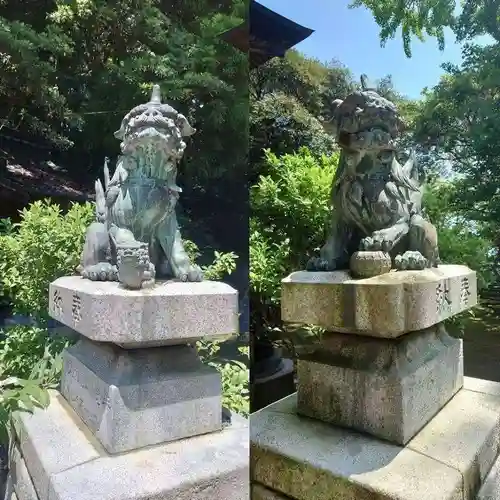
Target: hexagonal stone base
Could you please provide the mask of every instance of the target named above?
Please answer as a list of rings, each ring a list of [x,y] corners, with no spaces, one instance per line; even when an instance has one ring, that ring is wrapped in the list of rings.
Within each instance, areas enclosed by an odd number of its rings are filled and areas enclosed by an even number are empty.
[[[251,479],[286,498],[298,500],[364,499],[391,500],[500,500],[500,492],[493,482],[498,476],[497,460],[500,447],[500,384],[490,383],[494,388],[486,393],[475,384],[475,379],[466,379],[464,388],[404,447],[351,430],[327,424],[297,415],[296,396],[292,395],[251,415]]]
[[[250,494],[249,479],[249,450],[248,427],[246,420],[233,414],[231,421],[222,431],[112,456],[108,455],[98,444],[86,427],[58,393],[52,392],[50,406],[45,410],[35,410],[33,415],[25,413],[15,415],[16,433],[11,459],[6,500],[14,500],[16,495],[19,500],[119,500],[248,500]]]
[[[238,292],[226,283],[207,281],[197,283],[175,282],[160,282],[150,289],[136,291],[125,289],[117,282],[95,282],[75,276],[59,278],[50,284],[49,312],[52,317],[93,341],[114,343],[125,348],[134,348],[191,343],[202,337],[224,339],[234,335],[238,332]]]
[[[95,343],[83,337],[78,343],[65,351],[61,387],[61,393],[109,453],[117,453],[155,444],[220,430],[222,425],[221,377],[215,368],[202,364],[194,348],[186,346],[175,346],[127,350],[111,344]]]
[[[362,279],[353,279],[348,271],[320,272],[297,271],[282,281],[282,320],[288,323],[315,325],[330,331],[359,334],[385,338],[394,338],[409,332],[427,328],[472,307],[477,304],[477,292],[476,273],[467,267],[460,265],[442,265],[437,268],[414,271],[394,271],[370,278]]]
[[[338,425],[361,431],[400,444],[405,444],[444,406],[463,385],[463,366],[462,341],[450,337],[441,324],[425,330],[411,333],[395,339],[382,339],[337,333],[325,334],[321,343],[314,352],[302,357],[297,364],[298,394],[298,410],[300,414]]]

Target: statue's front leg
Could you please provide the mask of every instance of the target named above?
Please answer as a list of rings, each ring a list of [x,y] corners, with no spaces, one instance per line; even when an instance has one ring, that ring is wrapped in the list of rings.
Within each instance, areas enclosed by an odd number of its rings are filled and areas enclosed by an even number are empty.
[[[400,220],[390,227],[375,231],[370,235],[361,240],[359,249],[362,251],[381,251],[389,253],[408,233],[410,227],[407,221],[403,220]]]
[[[152,251],[155,255],[154,260],[158,263],[157,268],[157,272],[160,276],[177,278],[182,281],[197,282],[203,281],[203,273],[199,266],[192,263],[184,247],[175,214],[172,214],[157,231],[157,235],[152,246]]]
[[[352,228],[343,221],[338,219],[335,215],[333,215],[329,234],[326,242],[320,250],[320,256],[311,258],[308,262],[306,268],[309,271],[332,271],[345,268],[348,266],[353,233]]]
[[[182,281],[197,282],[203,281],[203,273],[200,267],[193,263],[191,261],[184,247],[179,229],[177,228],[175,231],[171,252],[169,259],[170,267],[175,278],[182,280]]]
[[[398,255],[395,260],[396,268],[400,270],[419,270],[430,267],[437,267],[439,263],[438,241],[436,228],[428,221],[424,219],[421,215],[416,214],[410,219],[409,239],[408,250],[401,255]]]
[[[117,272],[116,268],[111,261],[111,257],[110,236],[108,232],[106,224],[102,222],[93,222],[87,230],[80,264],[76,270],[82,277],[94,281],[117,281]]]

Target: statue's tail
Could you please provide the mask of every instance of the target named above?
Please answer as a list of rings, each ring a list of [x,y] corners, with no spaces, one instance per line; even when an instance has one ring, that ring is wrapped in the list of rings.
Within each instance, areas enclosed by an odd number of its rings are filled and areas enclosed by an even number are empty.
[[[107,190],[109,185],[110,180],[110,176],[108,162],[109,164],[109,157],[108,159],[106,156],[103,171],[104,169],[104,180],[105,182],[104,189]]]
[[[106,157],[105,159],[103,171],[104,175],[104,188],[99,178],[95,183],[96,207],[96,218],[98,222],[106,223],[106,193],[108,189],[110,181],[110,176],[108,164],[110,159]]]
[[[100,180],[99,179],[95,181],[96,204],[96,218],[98,222],[104,223],[106,220],[106,204],[105,193],[104,189]]]

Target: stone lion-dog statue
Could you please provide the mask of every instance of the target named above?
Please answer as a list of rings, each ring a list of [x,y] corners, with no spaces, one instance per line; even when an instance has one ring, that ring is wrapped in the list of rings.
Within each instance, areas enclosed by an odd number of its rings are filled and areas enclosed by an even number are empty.
[[[150,102],[135,107],[123,118],[120,129],[115,133],[115,137],[121,140],[121,153],[114,173],[110,179],[107,159],[104,168],[104,188],[100,180],[96,180],[96,221],[89,226],[78,272],[85,278],[95,281],[120,281],[126,288],[139,289],[154,285],[156,279],[175,279],[194,282],[203,280],[202,270],[192,262],[184,248],[176,217],[175,206],[181,190],[176,184],[177,166],[183,155],[186,145],[183,138],[196,133],[185,117],[170,106],[161,102],[160,87],[154,85]]]
[[[402,131],[404,125],[394,104],[378,94],[374,88],[368,88],[364,74],[361,79],[361,90],[353,92],[343,100],[336,100],[333,104],[334,113],[331,128],[341,149],[339,164],[333,180],[331,193],[332,215],[329,235],[318,257],[311,258],[306,266],[309,271],[331,271],[339,269],[347,269],[352,255],[366,253],[383,253],[388,257],[389,267],[401,270],[417,270],[437,266],[439,262],[438,246],[436,229],[426,218],[422,209],[422,180],[413,151],[404,166],[398,162],[395,141]]]

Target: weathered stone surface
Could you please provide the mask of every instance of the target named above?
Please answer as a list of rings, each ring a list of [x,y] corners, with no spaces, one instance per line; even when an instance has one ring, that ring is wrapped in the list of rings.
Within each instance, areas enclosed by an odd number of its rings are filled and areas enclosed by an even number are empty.
[[[289,497],[286,497],[273,491],[268,489],[261,485],[254,483],[251,488],[251,500],[289,500]]]
[[[420,433],[404,447],[346,429],[296,415],[296,396],[292,395],[252,415],[251,430],[251,462],[252,480],[297,500],[374,500],[422,500],[425,491],[425,500],[476,500],[480,487],[498,452],[498,428],[500,421],[500,397],[462,389]],[[480,499],[497,500],[487,496]]]
[[[500,451],[500,397],[463,390],[458,393],[442,411],[436,415],[423,430],[409,442],[408,447],[413,450],[449,465],[462,473],[464,485],[464,498],[474,498],[487,475]]]
[[[470,391],[482,393],[500,397],[500,383],[488,380],[484,380],[476,378],[468,377],[464,377],[464,388]]]
[[[44,411],[37,410],[34,414],[24,413],[19,413],[15,415],[19,448],[23,457],[29,457],[29,461],[26,465],[38,496],[43,500],[48,499],[49,480],[52,475],[100,457],[100,451],[94,447],[90,440],[86,439],[82,430],[88,431],[77,417],[73,421],[68,415],[66,401],[58,394],[53,392],[51,405]]]
[[[144,347],[190,343],[202,337],[207,337],[223,339],[235,335],[238,330],[238,302],[237,291],[230,286],[220,282],[207,281],[196,283],[172,282],[159,283],[151,289],[137,290],[129,290],[114,282],[94,282],[79,277],[73,276],[59,278],[50,284],[50,295],[49,312],[52,317],[75,330],[82,335],[94,341],[115,343],[127,348]]]
[[[98,343],[82,338],[77,344],[65,351],[61,389],[61,393],[109,453],[116,453],[219,430],[222,426],[221,376],[216,369],[201,363],[194,347],[174,346],[126,350],[112,344]]]
[[[394,338],[408,332],[425,329],[477,304],[476,273],[465,266],[455,265],[443,265],[436,268],[414,271],[395,271],[371,278],[354,280],[347,271],[321,272],[313,272],[301,271],[293,273],[282,281],[282,317],[285,322],[320,326],[330,331],[368,335],[378,337]]]
[[[477,496],[476,500],[500,500],[500,456],[494,464],[485,480]]]
[[[396,339],[382,339],[337,333],[325,334],[321,343],[314,352],[299,359],[297,365],[298,393],[298,410],[302,415],[365,432],[398,444],[406,444],[453,396],[463,386],[463,366],[462,341],[449,337],[441,323],[421,332],[413,332]]]
[[[425,491],[425,500],[463,500],[462,478],[459,472],[448,466],[418,453],[359,433],[297,416],[295,396],[290,396],[252,415],[251,428],[251,464],[252,480],[297,500],[390,500],[422,500],[422,492]]]
[[[6,488],[5,496],[5,500],[39,500],[32,481],[27,469],[25,462],[21,455],[17,446],[12,446],[11,456],[9,460],[9,477]]]
[[[98,444],[78,418],[57,393],[52,393],[50,406],[46,411],[36,410],[32,416],[24,414],[20,415],[20,432],[25,444],[26,453],[21,449],[26,465],[35,485],[45,485],[42,489],[37,488],[40,500],[211,500],[248,500],[250,493],[248,464],[249,460],[248,429],[246,420],[233,416],[233,423],[222,431],[118,455],[110,456]],[[59,456],[57,462],[53,459],[56,452]],[[93,451],[92,456],[87,453],[88,448]]]

